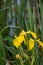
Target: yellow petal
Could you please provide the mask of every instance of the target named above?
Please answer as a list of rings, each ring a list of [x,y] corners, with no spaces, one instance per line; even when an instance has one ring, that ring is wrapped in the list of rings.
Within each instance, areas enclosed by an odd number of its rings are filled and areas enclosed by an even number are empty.
[[[33,49],[34,45],[34,40],[31,38],[29,41],[29,50],[31,51]]]
[[[13,40],[13,45],[17,48],[20,46],[24,39],[24,36],[18,36],[17,38]]]
[[[20,33],[20,36],[23,35],[27,34],[26,33],[23,29]]]
[[[14,39],[13,41],[13,45],[17,48],[18,48],[20,44],[19,45],[17,39]]]
[[[39,40],[41,39],[37,40],[38,44],[43,48],[43,42],[42,42]]]
[[[27,33],[30,33],[36,40],[37,36],[36,33],[35,33],[31,31],[27,31]]]
[[[20,33],[20,34],[17,38],[15,35],[15,39],[13,40],[13,44],[17,49],[19,47],[24,40],[25,31],[23,29]]]

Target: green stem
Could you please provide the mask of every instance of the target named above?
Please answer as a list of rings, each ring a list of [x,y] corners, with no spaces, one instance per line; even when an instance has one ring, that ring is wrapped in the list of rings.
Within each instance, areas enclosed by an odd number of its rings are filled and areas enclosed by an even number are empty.
[[[18,28],[20,27],[16,26],[8,25],[10,26],[5,26],[0,32],[1,33],[6,29],[10,27]]]
[[[25,53],[24,52],[22,46],[20,47],[20,51],[22,51],[23,56],[27,59],[29,59],[29,56]]]
[[[29,57],[26,53],[24,53],[22,46],[19,47],[19,48],[23,55],[28,61]],[[24,62],[22,58],[23,57],[18,58],[20,59],[21,65],[25,65],[23,64]]]
[[[35,59],[34,55],[32,59],[31,65],[33,65],[35,60]]]
[[[24,65],[22,57],[19,58],[21,65]]]

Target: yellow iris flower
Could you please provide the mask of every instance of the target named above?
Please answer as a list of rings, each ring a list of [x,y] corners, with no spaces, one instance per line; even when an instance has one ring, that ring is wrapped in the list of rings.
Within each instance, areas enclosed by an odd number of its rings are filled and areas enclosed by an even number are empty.
[[[29,44],[29,51],[33,49],[34,45],[34,40],[31,38],[30,37]]]
[[[17,48],[20,46],[23,41],[25,41],[24,35],[29,34],[33,34],[31,35],[35,38],[37,38],[36,34],[33,32],[29,31],[25,32],[23,29],[20,33],[20,35],[13,40],[13,45]]]
[[[17,38],[13,40],[13,45],[17,48],[20,46],[24,39],[24,36],[21,36],[17,37]]]
[[[37,38],[37,37],[36,33],[35,33],[31,31],[27,31],[27,34],[31,34],[36,40]]]
[[[37,41],[39,45],[43,48],[43,42],[39,41],[41,40],[39,38]]]
[[[29,44],[29,50],[31,51],[34,47],[34,40],[31,38],[30,37]],[[43,41],[42,43],[39,39],[37,40],[36,40],[41,47],[43,48]]]
[[[13,44],[17,49],[19,47],[24,40],[24,34],[26,33],[23,31],[25,30],[21,31],[20,35],[13,40]]]
[[[13,40],[13,45],[17,48],[20,46],[23,41],[24,41],[25,45],[26,44],[26,40],[24,36],[28,35],[26,34],[31,34],[36,40],[41,47],[43,48],[43,43],[39,40],[37,40],[37,36],[36,33],[29,31],[25,32],[23,29],[20,33],[20,35]],[[33,49],[34,45],[34,40],[31,38],[30,37],[29,44],[29,50],[31,51]]]

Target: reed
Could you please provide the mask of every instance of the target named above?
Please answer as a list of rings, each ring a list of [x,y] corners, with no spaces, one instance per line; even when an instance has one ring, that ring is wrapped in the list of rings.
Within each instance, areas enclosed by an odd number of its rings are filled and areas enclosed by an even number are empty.
[[[0,3],[0,65],[7,65],[7,63],[10,65],[43,65],[43,1],[41,0],[1,0]]]

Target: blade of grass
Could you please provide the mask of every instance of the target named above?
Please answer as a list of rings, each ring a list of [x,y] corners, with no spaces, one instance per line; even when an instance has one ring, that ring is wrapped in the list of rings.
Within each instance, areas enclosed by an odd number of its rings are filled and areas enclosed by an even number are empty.
[[[41,35],[42,39],[43,42],[43,2],[40,1],[42,0],[39,0],[40,11],[41,13],[41,19],[42,23],[41,26],[42,24],[41,29],[41,33],[42,37]]]
[[[6,55],[4,45],[2,41],[2,35],[0,35],[0,65],[5,65],[5,62],[2,60],[6,59]]]
[[[29,17],[30,27],[31,32],[33,29],[33,15],[31,7],[30,0],[28,0],[28,13]]]

